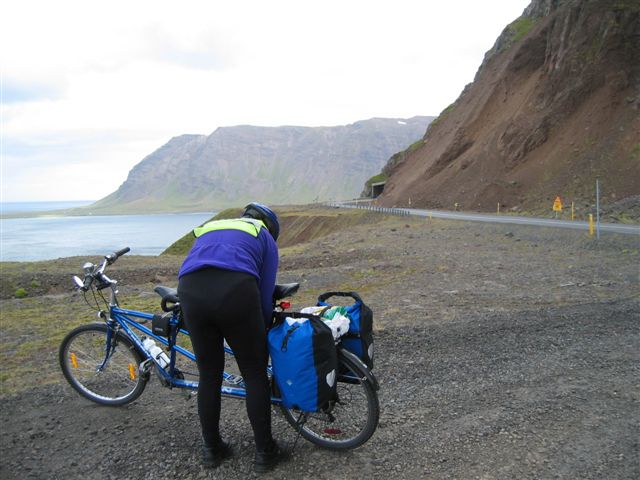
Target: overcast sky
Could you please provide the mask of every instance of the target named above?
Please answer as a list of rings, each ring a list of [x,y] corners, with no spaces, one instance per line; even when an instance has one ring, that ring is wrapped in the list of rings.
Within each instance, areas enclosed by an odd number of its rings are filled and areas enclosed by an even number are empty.
[[[217,127],[244,124],[267,126],[294,125],[315,126],[343,125],[374,117],[409,117],[417,115],[437,115],[457,98],[464,86],[472,80],[485,54],[505,26],[520,15],[530,0],[431,0],[213,1],[38,1],[23,0],[4,2],[0,15],[0,60],[2,201],[99,199],[117,189],[133,166],[173,137],[186,133],[211,134]]]

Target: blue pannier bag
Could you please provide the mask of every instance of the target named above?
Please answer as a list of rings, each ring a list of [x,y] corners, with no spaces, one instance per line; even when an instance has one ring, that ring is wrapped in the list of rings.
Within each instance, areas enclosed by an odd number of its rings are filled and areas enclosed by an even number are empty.
[[[374,355],[373,342],[373,314],[371,309],[367,306],[356,292],[327,292],[319,295],[317,305],[320,306],[334,306],[326,301],[333,296],[348,297],[355,301],[351,305],[345,306],[350,323],[348,332],[341,337],[341,343],[344,348],[358,356],[367,366],[369,369],[373,369],[373,359]]]
[[[317,412],[328,408],[337,398],[336,382],[338,361],[336,348],[331,329],[316,315],[293,312],[278,312],[274,324],[268,333],[268,345],[272,363],[274,377],[285,407],[298,409],[305,412]]]

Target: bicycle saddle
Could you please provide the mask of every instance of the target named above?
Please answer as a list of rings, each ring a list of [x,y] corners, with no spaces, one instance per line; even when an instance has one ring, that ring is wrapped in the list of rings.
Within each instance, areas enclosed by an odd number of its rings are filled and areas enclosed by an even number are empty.
[[[178,294],[176,289],[164,286],[156,286],[153,290],[157,293],[162,297],[161,306],[163,310],[167,312],[172,311],[179,302]]]
[[[298,283],[289,283],[287,284],[276,284],[274,290],[273,296],[274,300],[279,300],[285,298],[294,294],[298,291],[300,284]]]
[[[164,286],[159,285],[154,288],[154,291],[159,294],[162,298],[172,303],[178,303],[179,301],[178,294],[176,289]]]

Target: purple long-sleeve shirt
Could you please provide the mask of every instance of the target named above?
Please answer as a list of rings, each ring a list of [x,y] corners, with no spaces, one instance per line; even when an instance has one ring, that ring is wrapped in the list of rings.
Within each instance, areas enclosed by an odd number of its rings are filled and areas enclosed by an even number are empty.
[[[231,229],[210,231],[197,238],[191,250],[184,261],[179,272],[179,277],[191,272],[210,266],[228,270],[244,272],[251,274],[257,279],[261,298],[262,311],[266,326],[270,323],[272,318],[273,304],[273,294],[275,286],[278,263],[278,248],[272,236],[266,228],[261,228],[257,237],[243,231]]]

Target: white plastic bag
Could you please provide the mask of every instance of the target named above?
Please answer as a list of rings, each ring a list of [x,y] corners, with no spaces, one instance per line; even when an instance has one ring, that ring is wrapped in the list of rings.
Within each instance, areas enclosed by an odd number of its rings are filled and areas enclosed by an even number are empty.
[[[319,315],[324,323],[331,328],[334,340],[338,340],[343,335],[349,331],[349,319],[345,314],[343,307],[331,307],[329,308],[321,306],[314,306],[312,307],[307,307],[302,309],[300,313]],[[286,321],[290,321],[288,317]]]

